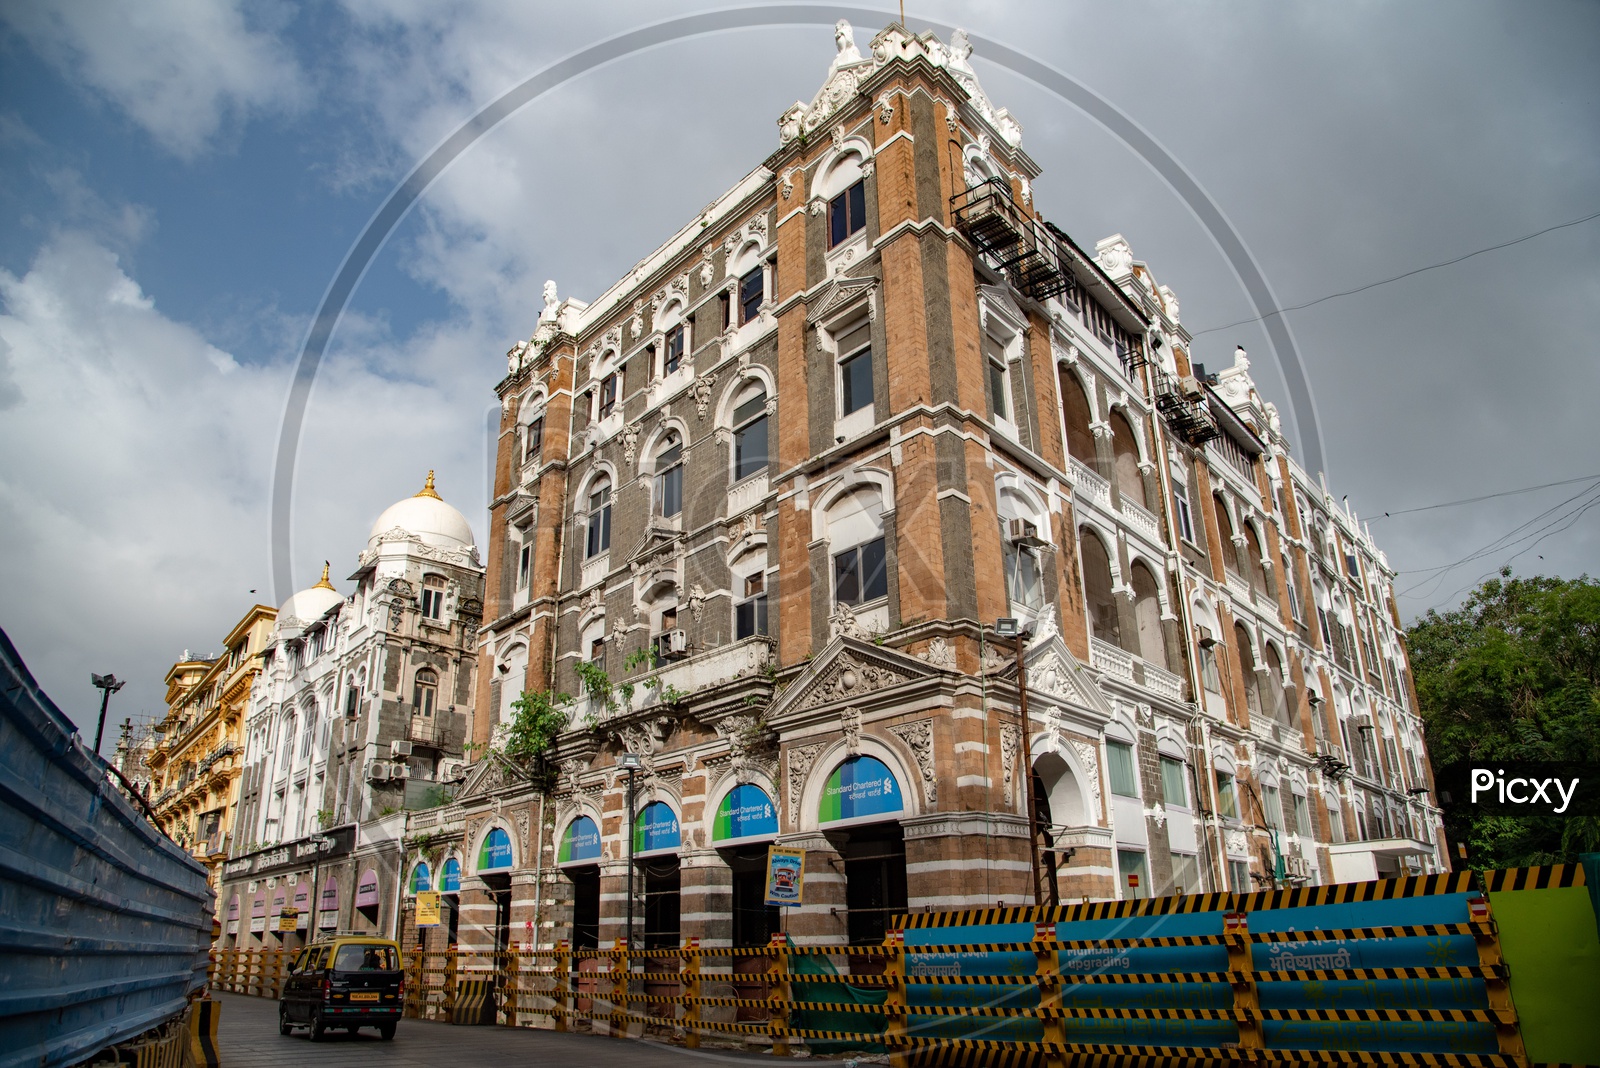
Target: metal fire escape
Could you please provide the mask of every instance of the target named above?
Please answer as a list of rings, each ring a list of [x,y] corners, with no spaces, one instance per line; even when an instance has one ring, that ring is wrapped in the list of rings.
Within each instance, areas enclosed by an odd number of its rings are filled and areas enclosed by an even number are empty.
[[[997,177],[971,187],[951,198],[953,222],[997,268],[1004,271],[1021,292],[1040,302],[1066,291],[1070,279],[1061,262],[1056,241],[1040,223],[1014,201],[1008,185]]]
[[[1204,389],[1200,382],[1192,376],[1178,378],[1167,373],[1159,366],[1152,364],[1149,368],[1152,379],[1156,407],[1174,431],[1193,447],[1220,436],[1220,430],[1207,402]]]

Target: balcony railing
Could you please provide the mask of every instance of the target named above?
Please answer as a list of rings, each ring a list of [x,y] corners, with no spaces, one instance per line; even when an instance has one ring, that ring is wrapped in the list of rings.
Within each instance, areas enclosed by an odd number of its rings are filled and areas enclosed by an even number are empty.
[[[1161,544],[1165,541],[1161,536],[1160,525],[1156,516],[1145,508],[1124,495],[1121,499],[1121,512],[1130,527],[1155,543]]]
[[[1181,379],[1168,374],[1161,368],[1152,364],[1150,368],[1157,408],[1172,429],[1194,447],[1219,436],[1220,431],[1206,401],[1203,388],[1194,377]]]
[[[448,732],[441,726],[436,717],[413,715],[409,723],[408,738],[413,743],[433,748],[440,748],[445,745]]]
[[[1090,642],[1090,658],[1091,666],[1130,681],[1134,679],[1133,665],[1134,655],[1110,643],[1091,637]]]
[[[1076,488],[1101,506],[1109,508],[1110,501],[1109,482],[1080,460],[1069,456],[1068,462]]]

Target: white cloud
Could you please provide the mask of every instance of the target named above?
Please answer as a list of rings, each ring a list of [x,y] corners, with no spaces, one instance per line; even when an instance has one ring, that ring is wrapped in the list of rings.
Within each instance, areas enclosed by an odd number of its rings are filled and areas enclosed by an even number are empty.
[[[183,649],[211,650],[253,600],[275,603],[268,577],[268,503],[274,446],[289,374],[287,357],[262,366],[240,363],[188,325],[166,317],[105,244],[77,230],[50,239],[21,276],[0,269],[0,454],[7,458],[0,470],[0,618],[39,679],[67,712],[88,725],[95,701],[84,672],[111,670],[133,681],[113,702],[121,715],[162,708],[161,678]],[[476,433],[495,368],[464,367],[446,354],[484,351],[486,342],[465,326],[388,346],[382,326],[355,320],[346,336],[356,339],[327,361],[308,410],[295,498],[296,586],[309,586],[324,558],[334,561],[334,578],[348,574],[379,510],[416,490],[429,466],[439,470],[441,490],[482,530],[482,436]]]
[[[64,3],[35,0],[4,5],[0,15],[70,82],[81,82],[98,91],[172,153],[189,160],[202,152],[218,133],[225,120],[294,109],[302,103],[305,76],[287,45],[259,23],[262,14],[275,11],[269,6],[253,5],[256,25],[247,25],[242,4],[185,0],[141,0],[137,3]]]

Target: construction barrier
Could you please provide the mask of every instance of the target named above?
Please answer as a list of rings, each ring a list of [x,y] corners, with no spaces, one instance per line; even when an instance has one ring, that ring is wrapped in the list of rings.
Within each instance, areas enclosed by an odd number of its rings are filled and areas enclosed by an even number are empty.
[[[648,1031],[693,1046],[716,1035],[786,1055],[803,1043],[811,1052],[884,1051],[899,1065],[1146,1065],[1270,1063],[1409,1064],[1477,1068],[1525,1066],[1533,1059],[1583,1061],[1595,1055],[1593,993],[1600,988],[1600,953],[1582,867],[1476,874],[1471,872],[1243,894],[1214,894],[1040,908],[983,909],[899,916],[882,946],[797,946],[781,940],[754,948],[707,947],[692,939],[678,948],[413,952],[407,955],[406,1015],[465,1023],[487,1022],[623,1035]],[[272,963],[244,954],[218,957],[215,980],[222,989],[263,989]],[[1581,909],[1562,903],[1561,950],[1526,919],[1548,907],[1552,891],[1569,892]],[[1556,954],[1558,980],[1535,980]],[[1576,930],[1579,917],[1587,920],[1587,945]]]
[[[193,1002],[190,1007],[189,1032],[190,1056],[193,1068],[220,1068],[220,1059],[218,1049],[218,1034],[221,1005],[207,996]]]

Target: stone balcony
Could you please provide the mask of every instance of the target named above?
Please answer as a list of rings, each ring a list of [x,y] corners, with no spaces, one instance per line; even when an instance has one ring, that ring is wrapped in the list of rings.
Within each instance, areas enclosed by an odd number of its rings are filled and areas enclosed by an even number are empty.
[[[1108,642],[1090,637],[1090,666],[1106,674],[1120,678],[1172,700],[1183,701],[1185,688],[1183,678],[1151,663],[1136,655]]]
[[[1076,490],[1103,507],[1110,508],[1110,486],[1106,480],[1080,460],[1069,456],[1068,463],[1074,482]]]

